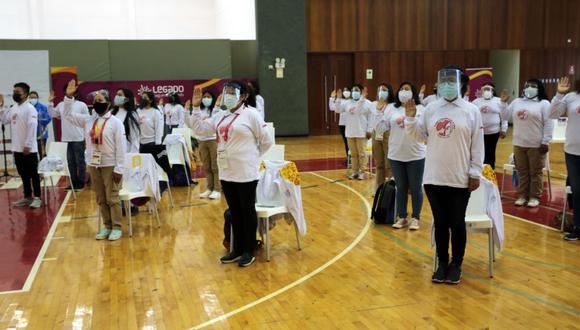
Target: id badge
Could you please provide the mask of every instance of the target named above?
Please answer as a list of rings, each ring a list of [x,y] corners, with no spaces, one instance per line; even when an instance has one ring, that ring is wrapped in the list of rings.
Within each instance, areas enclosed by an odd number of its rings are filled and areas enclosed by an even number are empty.
[[[228,160],[227,159],[225,150],[221,150],[223,151],[218,151],[217,158],[218,166],[220,170],[224,170],[229,168]]]
[[[95,166],[101,165],[101,161],[102,155],[101,151],[94,149],[92,153],[90,159],[90,165],[97,165]]]
[[[377,134],[375,131],[375,140],[377,141],[381,141],[382,143],[383,139],[383,134]]]

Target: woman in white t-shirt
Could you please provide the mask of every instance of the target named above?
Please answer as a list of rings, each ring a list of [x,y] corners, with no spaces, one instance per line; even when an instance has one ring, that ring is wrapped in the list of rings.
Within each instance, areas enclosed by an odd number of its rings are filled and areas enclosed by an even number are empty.
[[[391,85],[387,83],[381,83],[378,88],[377,93],[377,100],[372,103],[370,115],[370,124],[372,131],[372,155],[375,162],[376,169],[375,184],[375,191],[382,184],[384,183],[385,179],[391,177],[391,167],[389,161],[387,160],[389,139],[389,134],[388,130],[377,131],[377,126],[386,114],[389,108],[395,101],[395,97]]]
[[[180,99],[179,94],[175,92],[172,92],[167,95],[168,103],[164,105],[165,123],[166,124],[167,134],[170,134],[174,128],[183,128],[185,121],[185,110],[181,103]]]
[[[339,117],[338,125],[339,127],[339,131],[341,135],[343,142],[345,150],[345,154],[346,160],[345,158],[344,166],[348,166],[349,160],[349,151],[347,139],[345,134],[346,130],[346,113],[342,112],[343,113],[338,113]],[[338,95],[342,95],[343,102],[349,100],[351,97],[351,92],[349,87],[344,87],[341,91],[339,88],[336,92],[332,93],[329,102],[329,110],[336,113],[336,109],[335,102],[338,97]]]
[[[168,174],[170,173],[170,165],[165,151],[165,147],[162,143],[164,128],[163,112],[159,109],[155,99],[155,94],[151,92],[145,92],[141,94],[141,99],[137,113],[139,117],[140,129],[140,143],[139,152],[151,154],[154,158],[159,166]],[[160,183],[163,191],[165,188],[165,183]]]
[[[408,226],[410,230],[418,230],[420,216],[423,200],[423,191],[422,187],[425,162],[426,146],[422,141],[418,141],[407,133],[405,129],[405,104],[414,104],[416,109],[416,118],[420,121],[425,109],[421,104],[415,86],[409,82],[403,82],[399,88],[396,101],[388,107],[377,129],[389,131],[389,142],[388,159],[391,166],[397,189],[397,219],[392,228],[399,229]],[[408,191],[411,191],[412,209],[411,222],[407,218]]]

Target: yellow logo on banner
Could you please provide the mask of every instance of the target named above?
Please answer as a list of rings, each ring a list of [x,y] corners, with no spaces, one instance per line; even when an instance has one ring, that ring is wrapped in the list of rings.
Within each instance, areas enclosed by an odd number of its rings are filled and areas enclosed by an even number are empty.
[[[132,157],[132,167],[135,168],[141,167],[142,162],[142,158],[141,155],[136,155]]]

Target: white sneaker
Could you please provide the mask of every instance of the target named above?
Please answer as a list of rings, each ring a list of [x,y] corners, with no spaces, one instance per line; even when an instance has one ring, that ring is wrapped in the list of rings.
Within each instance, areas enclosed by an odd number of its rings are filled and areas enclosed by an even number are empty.
[[[30,207],[36,209],[41,207],[42,205],[42,200],[40,198],[36,197],[35,196],[30,204]]]
[[[359,180],[364,180],[366,178],[364,173],[360,173],[362,174],[359,174],[358,179]]]
[[[355,172],[356,173],[353,173],[349,176],[348,177],[349,180],[357,179],[359,175],[359,174]]]
[[[535,198],[531,198],[527,204],[527,207],[534,208],[538,207],[540,203],[540,201],[539,200]]]
[[[410,230],[418,230],[419,228],[419,220],[414,218],[412,218],[409,227]]]
[[[221,193],[217,191],[213,191],[213,192],[210,193],[212,194],[209,194],[208,198],[213,200],[220,199],[221,197]]]
[[[199,198],[208,198],[212,192],[213,191],[207,190],[205,191],[199,195]]]
[[[397,220],[392,226],[393,228],[398,229],[408,226],[409,223],[407,219],[405,218],[397,218]]]
[[[525,198],[521,197],[517,199],[514,203],[514,205],[518,206],[522,206],[526,204],[527,200]]]
[[[29,206],[31,204],[32,200],[32,198],[24,198],[17,201],[12,204],[15,207],[20,207]]]

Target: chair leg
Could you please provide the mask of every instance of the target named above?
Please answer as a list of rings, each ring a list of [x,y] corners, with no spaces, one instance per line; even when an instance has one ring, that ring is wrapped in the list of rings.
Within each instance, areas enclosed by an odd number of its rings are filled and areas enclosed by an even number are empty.
[[[270,241],[269,222],[269,218],[267,217],[263,219],[265,219],[265,224],[266,240],[267,260],[269,263],[270,259]]]
[[[297,245],[299,252],[301,249],[301,245],[299,231],[296,223],[294,220],[294,224],[295,232],[297,241]]]
[[[132,221],[130,205],[130,201],[124,201],[125,211],[128,219],[129,231],[129,236],[132,237],[133,235],[132,225]]]
[[[157,204],[155,200],[153,203],[154,212],[155,210],[156,219],[158,227],[159,228],[161,227],[159,215],[157,207]]]
[[[551,177],[550,170],[547,170],[548,183],[548,187],[549,197],[551,201],[552,196],[551,181]]]
[[[76,201],[77,197],[76,199],[76,193],[73,185],[71,176],[69,175],[68,177],[70,186],[73,194],[73,196]]]
[[[171,189],[169,185],[169,181],[168,184],[168,191],[169,195],[170,203],[171,208],[174,208],[174,203],[172,195]]]
[[[489,228],[488,232],[489,250],[489,277],[492,278],[493,278],[493,261],[494,257],[493,256],[494,252],[493,251],[494,248],[493,243],[494,245],[493,238],[493,228]]]

